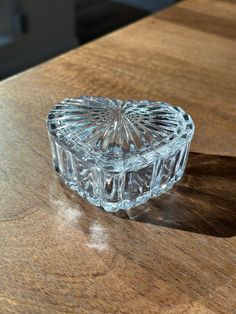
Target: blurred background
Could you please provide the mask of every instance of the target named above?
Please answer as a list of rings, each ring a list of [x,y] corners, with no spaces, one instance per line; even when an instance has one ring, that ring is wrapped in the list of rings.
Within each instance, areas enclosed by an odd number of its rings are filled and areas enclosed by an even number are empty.
[[[175,3],[177,0],[73,0],[0,0],[0,80],[10,76],[73,48],[77,47],[139,19],[145,16]]]

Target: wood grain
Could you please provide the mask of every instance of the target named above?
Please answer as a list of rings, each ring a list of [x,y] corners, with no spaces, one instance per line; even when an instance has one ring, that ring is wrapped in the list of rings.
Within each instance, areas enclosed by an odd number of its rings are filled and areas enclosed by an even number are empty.
[[[0,313],[218,313],[234,313],[236,306],[236,216],[235,177],[236,161],[235,124],[235,27],[236,7],[234,1],[189,0],[143,20],[0,83]],[[170,192],[130,211],[130,219],[124,219],[107,213],[87,203],[62,185],[51,168],[51,160],[45,124],[45,116],[55,102],[69,96],[77,96],[83,94],[100,95],[124,98],[144,98],[163,99],[175,104],[180,103],[193,117],[196,124],[196,132],[185,176]]]
[[[236,199],[235,195],[236,187],[236,161],[235,157],[230,157],[190,153],[188,164],[183,178],[179,183],[174,186],[172,190],[152,200],[148,203],[130,210],[128,217],[134,220],[192,232],[221,237],[230,237],[236,235]]]

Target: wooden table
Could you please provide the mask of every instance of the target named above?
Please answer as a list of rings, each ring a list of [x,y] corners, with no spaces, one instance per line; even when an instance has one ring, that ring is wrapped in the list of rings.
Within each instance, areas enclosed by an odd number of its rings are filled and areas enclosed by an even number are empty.
[[[0,313],[208,313],[234,313],[236,306],[236,196],[235,172],[236,160],[235,122],[236,80],[235,52],[236,6],[234,1],[189,0],[145,19],[21,74],[0,83]],[[174,104],[181,104],[195,119],[196,131],[185,176],[181,182],[167,194],[133,210],[131,220],[109,214],[87,203],[61,184],[51,167],[51,160],[44,118],[54,103],[68,96],[77,96],[82,94],[101,95],[124,98],[143,98],[162,99]]]

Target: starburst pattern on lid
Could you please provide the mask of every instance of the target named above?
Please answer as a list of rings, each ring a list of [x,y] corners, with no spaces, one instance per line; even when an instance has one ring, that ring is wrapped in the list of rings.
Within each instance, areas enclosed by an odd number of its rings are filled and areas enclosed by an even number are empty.
[[[134,154],[144,150],[151,145],[162,146],[168,142],[172,141],[181,136],[181,132],[185,131],[188,123],[190,129],[192,121],[188,121],[190,117],[182,112],[178,107],[173,107],[163,102],[157,102],[145,100],[141,101],[137,101],[129,100],[125,101],[121,100],[114,100],[102,97],[96,97],[82,96],[78,98],[69,98],[56,105],[54,109],[49,113],[48,120],[48,126],[50,131],[56,134],[58,138],[69,141],[71,146],[77,146],[84,143],[92,150],[111,155],[120,156],[127,154]]]

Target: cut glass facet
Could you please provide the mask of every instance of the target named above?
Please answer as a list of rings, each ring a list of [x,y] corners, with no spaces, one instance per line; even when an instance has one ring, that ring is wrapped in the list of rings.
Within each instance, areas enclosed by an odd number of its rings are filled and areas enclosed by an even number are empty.
[[[130,100],[124,101],[98,97],[82,96],[78,98],[67,98],[55,106],[48,115],[47,124],[54,166],[59,175],[67,185],[96,206],[100,206],[109,211],[125,210],[143,203],[152,197],[157,196],[169,189],[182,177],[188,157],[189,148],[194,131],[194,125],[190,116],[179,107],[173,106],[163,102],[157,102],[146,100],[138,101]]]

